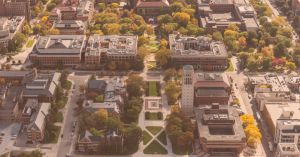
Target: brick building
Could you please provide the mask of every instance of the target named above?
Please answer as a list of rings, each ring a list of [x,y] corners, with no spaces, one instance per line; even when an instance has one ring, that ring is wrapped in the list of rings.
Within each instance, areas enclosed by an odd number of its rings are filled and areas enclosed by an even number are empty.
[[[34,143],[38,141],[42,141],[44,137],[44,133],[46,128],[46,117],[51,107],[51,104],[49,103],[39,103],[36,111],[32,113],[31,112],[31,117],[30,122],[26,128],[27,137],[27,141],[33,142]]]
[[[22,120],[23,128],[29,127],[27,126],[29,125],[31,121],[31,117],[34,112],[36,112],[36,111],[38,108],[38,100],[34,99],[28,99],[21,114],[22,114]]]
[[[0,0],[0,16],[25,16],[26,19],[29,23],[31,19],[30,12],[30,0]]]
[[[105,134],[102,136],[93,136],[90,132],[86,130],[79,136],[78,143],[78,148],[80,152],[86,152],[90,150],[97,151],[99,151],[98,147],[99,149],[100,147],[100,151],[103,151],[107,149],[110,150],[116,150],[116,152],[123,152],[123,135],[120,133],[118,133],[118,128],[114,128],[109,130],[109,133]]]
[[[18,85],[12,85],[9,83],[10,84],[1,85],[0,88],[1,93],[0,94],[0,121],[5,122],[15,122],[19,114],[19,107],[22,102],[21,100],[23,92],[23,87]]]
[[[59,4],[54,8],[52,9],[50,13],[49,20],[51,22],[58,20],[88,20],[90,21],[92,17],[94,8],[94,4],[93,0],[83,0],[79,1],[75,0],[71,1],[72,0],[67,0],[65,1],[61,1],[63,2]]]
[[[206,32],[211,34],[216,31],[219,31],[223,34],[225,30],[231,22],[235,24],[239,27],[241,31],[258,30],[259,26],[258,22],[256,18],[257,15],[254,9],[251,4],[247,4],[244,0],[197,0],[197,11],[199,19],[200,25],[201,27],[205,28]]]
[[[204,105],[210,105],[214,103],[217,103],[221,105],[228,105],[229,99],[229,97],[231,93],[231,89],[228,76],[224,73],[195,73],[194,76],[194,104],[195,106]]]
[[[200,149],[209,154],[213,156],[238,156],[242,153],[245,146],[246,146],[247,140],[241,121],[239,117],[239,114],[236,108],[229,106],[225,106],[213,105],[209,107],[203,107],[195,108],[196,116],[196,124],[197,132],[199,137],[200,145]]]
[[[32,51],[29,55],[29,58],[33,64],[34,60],[38,60],[40,64],[49,65],[55,65],[60,61],[66,66],[72,66],[80,64],[81,60],[81,55],[83,44],[84,46],[85,35],[50,35],[46,36],[40,36],[34,47]]]
[[[212,38],[202,36],[196,37],[192,37],[188,36],[182,37],[180,33],[176,34],[169,34],[169,40],[170,50],[172,51],[171,56],[171,62],[175,67],[178,66],[180,67],[184,65],[192,65],[196,69],[204,68],[204,69],[208,68],[215,69],[228,69],[228,55],[224,44],[222,43],[213,41]]]
[[[51,29],[58,29],[60,33],[60,35],[85,35],[86,31],[86,26],[87,22],[86,21],[72,20],[60,20],[58,21],[54,21],[52,26]]]
[[[108,60],[113,61],[117,64],[119,61],[123,62],[127,62],[131,64],[132,67],[134,65],[137,53],[137,44],[138,36],[136,35],[104,35],[94,34],[90,36],[86,49],[85,56],[85,65],[90,66],[95,66],[96,63],[104,64]]]
[[[12,39],[15,34],[18,33],[22,32],[25,20],[25,16],[8,16],[4,17],[0,17],[0,51],[2,47],[8,47],[9,43]]]
[[[300,10],[300,2],[297,0],[292,0],[292,10],[293,10],[295,11]]]
[[[122,82],[120,78],[117,77],[113,80],[89,80],[88,83],[87,94],[93,92],[99,95],[103,95],[104,97],[104,102],[112,103],[114,102],[117,104],[117,108],[120,110],[118,114],[122,114],[124,111],[124,105],[128,98],[128,94],[124,82]]]
[[[39,96],[43,96],[44,102],[48,102],[55,101],[55,91],[56,87],[60,84],[59,79],[61,74],[56,72],[48,75],[38,75],[35,79],[31,79],[31,81],[26,84],[24,89],[23,92],[23,103],[26,103],[28,99],[38,99]]]
[[[23,83],[22,82],[25,76],[31,73],[34,73],[34,70],[33,72],[27,71],[0,71],[0,78],[4,78],[6,83],[13,82],[11,81],[16,81],[16,79],[19,83]]]
[[[169,2],[166,0],[133,0],[132,3],[136,8],[137,14],[142,15],[146,21],[147,20],[150,18],[154,17],[155,22],[156,21],[158,16],[160,15],[169,13]]]

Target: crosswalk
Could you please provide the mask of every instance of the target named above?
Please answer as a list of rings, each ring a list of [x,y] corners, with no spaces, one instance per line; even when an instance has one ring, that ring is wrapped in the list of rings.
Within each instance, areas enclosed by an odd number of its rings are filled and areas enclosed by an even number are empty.
[[[72,140],[61,140],[61,142],[68,142],[72,143],[74,141]]]

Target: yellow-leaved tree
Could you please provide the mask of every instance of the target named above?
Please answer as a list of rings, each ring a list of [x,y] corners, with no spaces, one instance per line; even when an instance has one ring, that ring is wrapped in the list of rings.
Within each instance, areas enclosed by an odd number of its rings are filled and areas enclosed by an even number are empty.
[[[247,46],[246,39],[244,36],[241,36],[238,40],[239,45],[240,49],[242,49],[246,47]]]
[[[42,23],[46,23],[48,21],[48,17],[44,16],[40,21]]]
[[[116,63],[113,61],[112,61],[108,64],[108,68],[111,70],[115,70],[116,68]]]
[[[120,34],[120,29],[121,31],[122,26],[116,23],[109,23],[107,26],[107,34],[110,35],[116,35]]]
[[[260,88],[267,88],[267,86],[265,85],[261,85]]]
[[[249,125],[254,124],[254,117],[252,115],[248,114],[243,114],[245,115],[240,116],[240,118],[242,122],[243,127],[245,127]]]
[[[176,105],[171,105],[171,112],[180,112],[181,110],[180,106]]]
[[[162,49],[161,49],[155,53],[155,58],[158,62],[159,60],[160,65],[163,66],[167,64],[171,54],[171,50],[169,49],[164,48]]]
[[[51,29],[47,31],[47,35],[59,35],[60,33],[61,32],[57,29]]]

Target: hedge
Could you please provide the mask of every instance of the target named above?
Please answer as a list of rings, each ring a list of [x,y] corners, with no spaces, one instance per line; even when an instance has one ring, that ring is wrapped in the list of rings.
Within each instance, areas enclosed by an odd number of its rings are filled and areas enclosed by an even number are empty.
[[[157,114],[157,116],[159,120],[163,119],[163,115],[162,112],[159,111]]]
[[[149,121],[150,117],[150,112],[148,110],[145,114],[145,119],[148,119]]]
[[[161,89],[160,82],[156,82],[156,84],[157,96],[161,96]]]
[[[145,95],[148,96],[149,96],[149,82],[146,82],[146,84],[148,88],[146,88],[146,92]]]

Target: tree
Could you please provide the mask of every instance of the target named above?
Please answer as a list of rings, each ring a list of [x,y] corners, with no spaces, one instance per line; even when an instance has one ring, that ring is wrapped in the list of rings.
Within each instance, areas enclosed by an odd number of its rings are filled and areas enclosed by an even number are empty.
[[[2,47],[1,50],[2,55],[6,55],[8,53],[8,49],[6,47]]]
[[[21,66],[20,71],[25,71],[25,69],[26,68],[22,67]]]
[[[138,47],[142,46],[146,44],[149,45],[150,44],[150,40],[147,38],[143,36],[140,36],[138,39]]]
[[[6,64],[6,69],[9,70],[11,69],[11,64]]]
[[[286,48],[284,44],[284,43],[281,42],[279,43],[273,47],[274,55],[276,58],[280,58],[285,56],[286,50],[285,51]]]
[[[106,72],[102,70],[101,73],[102,76],[106,75]]]
[[[171,77],[173,77],[176,71],[174,68],[169,68],[171,69],[167,69],[165,72],[163,81],[164,80],[166,82],[170,81],[171,79]]]
[[[96,34],[103,35],[103,34],[102,30],[94,30],[93,29],[92,34]]]
[[[254,59],[250,59],[248,62],[247,67],[249,70],[250,71],[257,71],[258,69],[261,65],[260,61]]]
[[[5,69],[6,65],[5,64],[1,64],[1,68],[4,69]]]
[[[35,7],[35,15],[39,15],[41,11],[39,7]]]
[[[270,57],[264,57],[263,60],[263,68],[265,69],[269,69],[271,67],[272,63],[272,58]]]
[[[162,26],[164,24],[171,23],[172,21],[172,16],[171,16],[167,14],[165,15],[161,15],[157,18],[159,26]]]
[[[96,80],[96,76],[95,72],[93,72],[90,77],[90,80]]]
[[[67,79],[68,75],[67,75],[66,71],[62,71],[60,79],[60,82],[62,87],[66,87],[67,85]]]
[[[227,26],[229,27],[225,30],[230,30],[238,32],[240,31],[239,27],[235,26],[237,25],[233,23],[231,23]]]
[[[107,129],[112,129],[119,126],[121,122],[115,119],[116,118],[109,117],[107,120],[106,125]]]
[[[0,78],[0,84],[3,84],[1,85],[5,84],[5,79],[4,78]]]
[[[127,70],[130,68],[130,64],[128,62],[124,62],[124,69]]]
[[[278,60],[278,64],[283,67],[286,65],[286,59],[285,58],[281,58]]]
[[[155,53],[155,58],[158,62],[159,60],[159,62],[161,66],[165,66],[168,62],[169,59],[171,55],[171,50],[169,49],[161,49]]]
[[[287,62],[286,65],[286,69],[290,71],[296,70],[297,68],[295,64],[296,63],[291,62]]]
[[[111,74],[111,76],[114,76],[115,75],[115,71],[112,71]]]
[[[271,23],[273,26],[280,27],[281,23],[280,22],[276,20],[272,20]]]
[[[262,25],[266,22],[268,21],[267,17],[262,16],[261,18],[260,16],[260,21],[259,19],[260,25]]]
[[[169,106],[170,105],[176,104],[174,103],[177,101],[178,97],[181,93],[181,89],[178,87],[177,86],[175,83],[171,82],[167,82],[165,87],[165,91],[167,98]]]
[[[253,116],[248,114],[243,114],[245,115],[240,116],[240,118],[242,122],[243,127],[247,127],[247,126],[252,124],[253,126],[254,122],[254,117]]]
[[[16,44],[16,48],[17,47],[21,45],[25,42],[26,38],[23,33],[16,33],[13,38],[13,42]]]
[[[104,99],[103,96],[104,95],[101,95],[97,96],[94,100],[94,102],[98,103],[102,103]]]
[[[127,91],[129,95],[130,98],[133,97],[141,96],[142,94],[141,89],[144,89],[144,91],[147,87],[146,83],[143,78],[143,77],[140,76],[136,74],[132,74],[130,75],[129,75],[128,79],[125,80],[125,81],[127,85]]]
[[[111,70],[115,70],[116,69],[116,65],[114,61],[112,61],[108,64],[108,68]]]
[[[98,3],[99,9],[99,13],[103,12],[105,8],[105,3]]]
[[[247,40],[249,44],[251,42],[253,38],[257,38],[258,36],[256,32],[252,30],[251,29],[248,33],[248,37]]]
[[[124,133],[124,144],[128,149],[137,148],[139,144],[143,139],[143,136],[142,129],[135,124],[131,124],[131,125]]]
[[[60,85],[56,86],[55,93],[56,99],[60,100],[63,96],[64,94],[60,86],[58,86]]]
[[[47,6],[47,10],[50,11],[57,5],[54,3],[49,3]]]
[[[105,124],[108,118],[108,114],[106,109],[100,108],[100,109],[92,114],[93,118],[97,121],[98,125],[101,125]]]
[[[214,40],[219,41],[223,41],[223,38],[221,32],[217,31],[215,31],[212,36]]]
[[[105,34],[110,35],[119,35],[120,33],[121,27],[122,29],[121,25],[120,25],[116,23],[109,23],[106,28],[107,28],[107,33]]]
[[[83,84],[79,86],[79,90],[81,93],[85,93],[83,92],[87,89],[87,85]]]
[[[87,96],[88,101],[89,100],[91,100],[95,101],[95,98],[99,96],[95,93],[94,92],[90,92]]]
[[[149,36],[153,34],[154,28],[152,26],[148,26],[150,27],[147,27],[147,35]]]
[[[94,128],[90,128],[90,133],[95,136],[99,136],[99,134],[98,130],[97,130]]]
[[[39,24],[35,24],[35,26],[33,28],[33,32],[35,33],[39,33],[41,29],[41,26]]]
[[[137,118],[138,118],[140,112],[143,106],[143,99],[139,97],[132,97],[126,104],[126,116],[134,119]]]
[[[193,133],[192,133],[188,131],[187,132],[183,132],[181,136],[178,137],[177,141],[177,145],[180,146],[190,146],[194,140],[194,137]]]
[[[170,7],[169,10],[171,13],[175,13],[180,12],[183,10],[184,6],[183,7],[182,3],[179,2],[175,2],[168,7]]]
[[[190,15],[186,13],[182,12],[183,13],[178,12],[176,13],[175,14],[173,18],[174,22],[178,23],[180,26],[185,27],[186,27],[186,24],[187,26],[189,19],[190,21]]]
[[[241,36],[238,40],[239,45],[240,49],[242,49],[247,46],[246,39],[244,36]]]
[[[180,112],[181,110],[180,106],[176,105],[171,105],[171,112]]]
[[[240,57],[245,64],[249,63],[248,62],[249,57],[250,59],[250,54],[246,52],[244,53],[242,53],[242,55]]]
[[[47,35],[59,35],[60,33],[61,32],[57,29],[51,29],[47,31]]]

